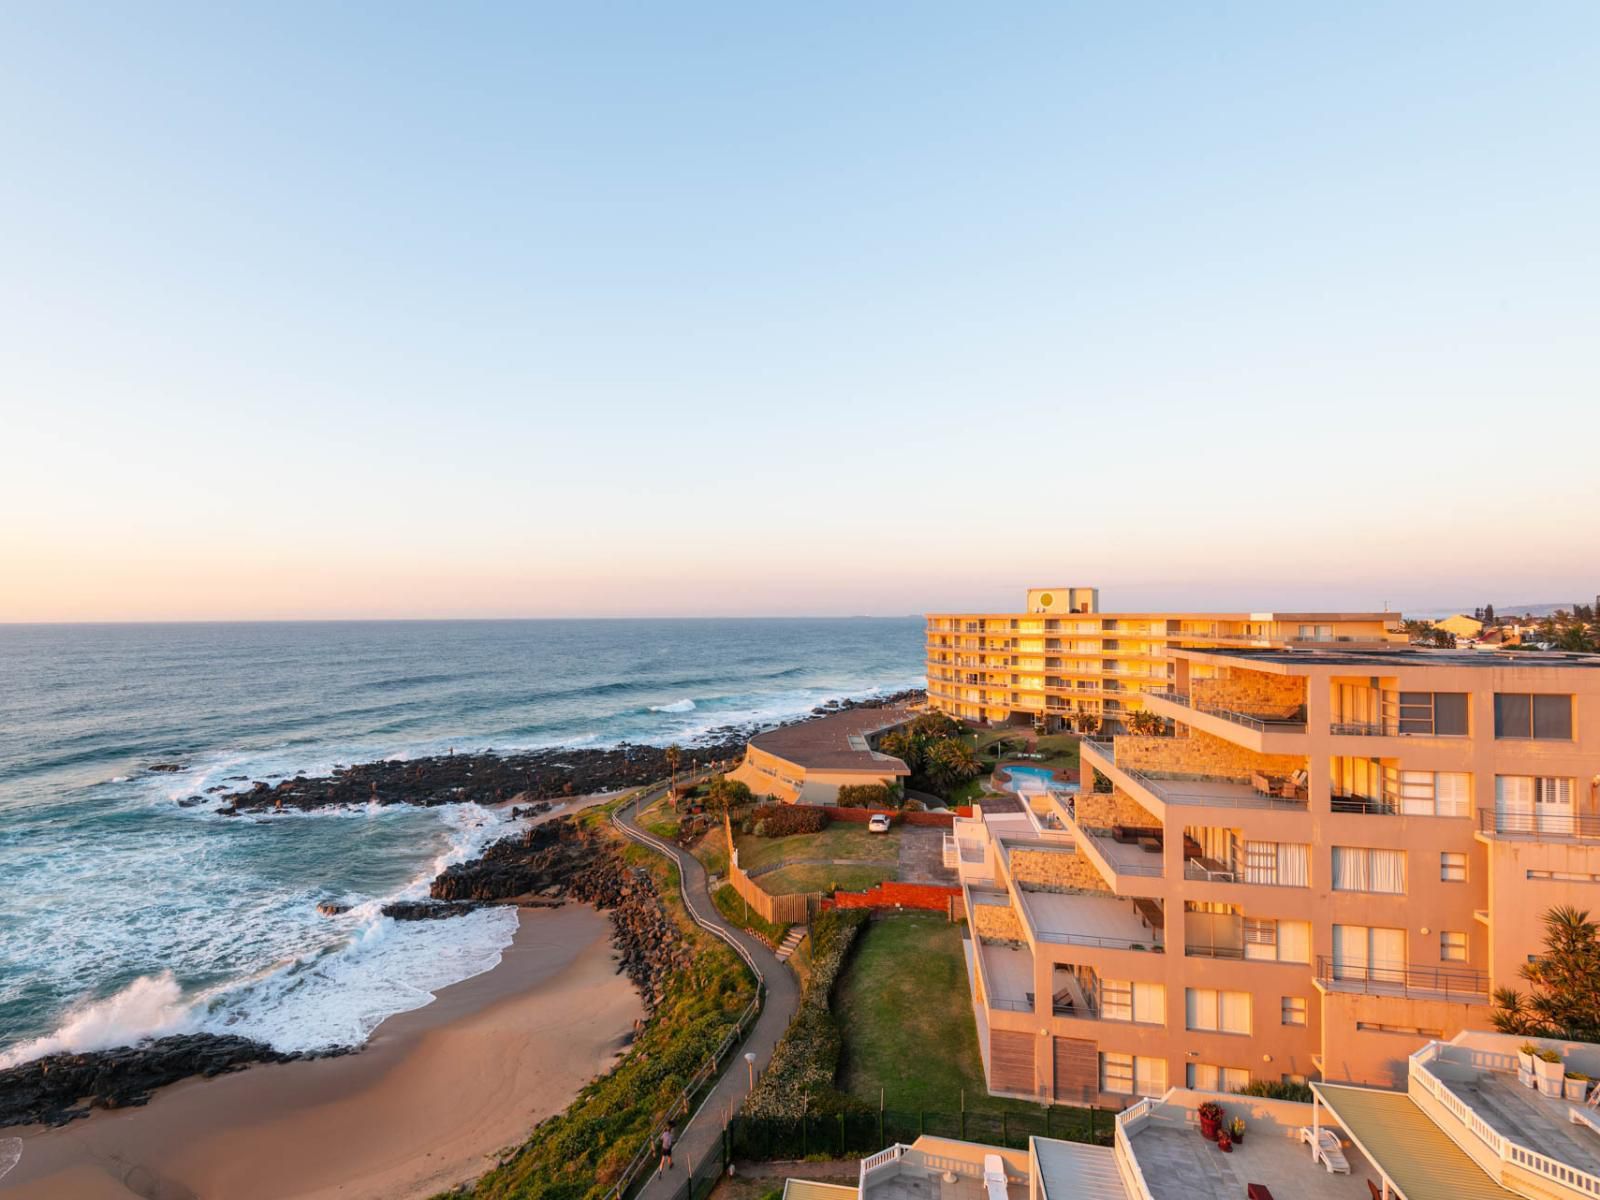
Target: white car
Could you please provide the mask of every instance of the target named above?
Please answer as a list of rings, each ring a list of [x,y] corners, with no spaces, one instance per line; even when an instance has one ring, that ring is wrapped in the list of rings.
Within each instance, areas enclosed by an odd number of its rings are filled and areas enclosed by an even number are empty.
[[[868,823],[868,832],[873,833],[889,833],[891,826],[891,818],[888,814],[879,813],[871,816]]]

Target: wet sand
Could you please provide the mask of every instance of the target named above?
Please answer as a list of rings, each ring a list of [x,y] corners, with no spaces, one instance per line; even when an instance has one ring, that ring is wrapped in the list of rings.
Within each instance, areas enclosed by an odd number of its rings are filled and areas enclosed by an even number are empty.
[[[263,1066],[213,1080],[191,1080],[163,1089],[146,1107],[96,1114],[58,1129],[31,1127],[1,1131],[24,1139],[21,1162],[0,1181],[0,1200],[350,1200],[425,1197],[481,1174],[541,1120],[565,1108],[580,1088],[616,1060],[644,1008],[627,977],[615,973],[608,918],[582,905],[551,910],[523,910],[517,934],[495,969],[440,991],[433,1004],[385,1020],[362,1052],[341,1058]]]

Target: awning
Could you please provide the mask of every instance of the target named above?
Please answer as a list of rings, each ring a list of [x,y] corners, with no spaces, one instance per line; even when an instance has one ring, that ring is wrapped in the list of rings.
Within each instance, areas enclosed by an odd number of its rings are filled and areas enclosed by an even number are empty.
[[[1463,1150],[1422,1112],[1406,1093],[1315,1083],[1312,1089],[1364,1154],[1408,1200],[1525,1200],[1497,1183]]]

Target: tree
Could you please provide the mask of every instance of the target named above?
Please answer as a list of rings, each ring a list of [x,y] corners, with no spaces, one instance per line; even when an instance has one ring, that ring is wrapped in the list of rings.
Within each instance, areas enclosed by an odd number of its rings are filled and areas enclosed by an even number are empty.
[[[1078,733],[1091,736],[1099,732],[1101,727],[1101,719],[1097,714],[1090,712],[1080,712],[1073,715],[1073,722]]]
[[[1559,1037],[1577,1041],[1600,1041],[1600,989],[1595,982],[1600,976],[1600,928],[1590,920],[1588,911],[1561,905],[1545,913],[1545,952],[1532,962],[1524,964],[1520,974],[1531,986],[1527,995],[1508,987],[1496,988],[1491,1019],[1497,1030],[1511,1034]]]
[[[664,756],[671,773],[671,794],[676,794],[676,775],[681,762],[683,751],[679,745],[672,743],[665,749]]]
[[[1486,626],[1495,624],[1495,612],[1492,604],[1486,604],[1483,608],[1483,620]]]
[[[898,729],[885,734],[879,742],[879,750],[904,762],[914,776],[921,773],[924,765],[924,740],[907,729]]]
[[[1567,626],[1556,639],[1556,648],[1566,651],[1585,653],[1593,652],[1597,647],[1584,624],[1574,623]]]
[[[1166,722],[1156,714],[1142,709],[1129,714],[1126,722],[1131,733],[1143,735],[1159,735],[1166,732]]]
[[[976,753],[970,744],[959,738],[943,738],[933,743],[928,751],[924,772],[936,789],[947,794],[962,783],[981,774],[982,768]]]
[[[739,781],[728,779],[724,774],[718,774],[712,778],[706,792],[705,805],[708,810],[714,812],[721,812],[745,806],[753,802],[753,793],[747,785]]]

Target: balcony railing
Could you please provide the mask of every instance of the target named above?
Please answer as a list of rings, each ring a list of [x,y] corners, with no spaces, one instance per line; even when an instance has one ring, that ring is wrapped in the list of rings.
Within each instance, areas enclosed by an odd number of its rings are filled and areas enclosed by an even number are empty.
[[[1400,811],[1398,804],[1390,800],[1350,794],[1335,793],[1331,798],[1331,810],[1337,813],[1351,813],[1373,815],[1399,815]]]
[[[1164,953],[1164,945],[1153,931],[1149,938],[1143,940],[1073,932],[1050,931],[1034,928],[1037,940],[1051,943],[1115,949],[1142,950],[1157,953]]]
[[[1600,815],[1584,814],[1506,813],[1488,809],[1478,809],[1478,830],[1502,838],[1525,840],[1560,839],[1600,840]]]
[[[1240,960],[1245,959],[1245,950],[1243,945],[1185,945],[1185,956],[1219,959]]]
[[[1385,965],[1338,963],[1330,956],[1322,955],[1317,958],[1315,979],[1331,990],[1383,996],[1398,996],[1452,1000],[1464,1003],[1486,1003],[1489,995],[1488,975],[1484,972],[1470,968],[1405,964]]]
[[[1212,704],[1202,703],[1196,704],[1188,694],[1175,691],[1145,691],[1143,695],[1160,699],[1261,732],[1302,733],[1307,728],[1304,716],[1289,718],[1262,717]]]

